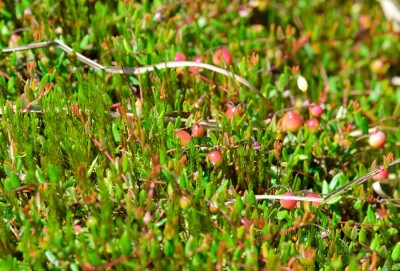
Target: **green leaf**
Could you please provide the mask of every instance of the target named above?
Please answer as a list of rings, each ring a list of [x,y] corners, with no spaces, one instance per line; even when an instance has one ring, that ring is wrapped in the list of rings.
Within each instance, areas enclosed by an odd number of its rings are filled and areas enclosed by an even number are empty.
[[[392,260],[395,261],[399,260],[400,258],[400,242],[397,242],[394,248],[393,249],[391,256]]]
[[[218,188],[216,192],[217,196],[218,195],[223,191],[225,190],[229,183],[228,179],[227,181],[226,179]]]
[[[279,211],[277,214],[277,218],[278,220],[282,220],[286,218],[288,214],[288,211],[286,210],[281,210],[283,211]]]
[[[117,144],[120,144],[120,135],[118,126],[114,121],[112,124],[112,132],[114,140]]]
[[[51,251],[47,250],[45,252],[46,257],[53,265],[58,266],[59,264],[59,262],[56,257]]]
[[[343,196],[336,196],[327,201],[327,204],[330,205],[334,204],[340,201],[342,197]]]

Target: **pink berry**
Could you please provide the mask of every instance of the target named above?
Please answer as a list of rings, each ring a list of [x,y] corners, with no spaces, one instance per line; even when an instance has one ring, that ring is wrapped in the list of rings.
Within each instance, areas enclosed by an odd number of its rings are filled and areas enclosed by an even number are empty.
[[[212,61],[215,65],[220,66],[224,63],[228,66],[232,64],[233,60],[231,55],[229,51],[225,48],[221,48],[221,49],[216,50],[214,54],[213,53]]]
[[[281,121],[281,125],[284,131],[295,132],[296,132],[302,127],[303,123],[302,119],[299,115],[292,111],[288,111],[283,117]]]
[[[192,136],[195,138],[199,138],[203,137],[204,133],[205,133],[205,129],[203,125],[199,124],[195,124],[192,128]]]
[[[201,55],[199,55],[195,57],[192,61],[198,63],[202,63],[203,60]],[[197,72],[199,68],[197,67],[191,67],[190,66],[189,71],[193,72]]]
[[[175,132],[177,137],[181,140],[181,144],[184,146],[190,141],[191,137],[189,133],[184,130],[178,130]]]
[[[318,194],[314,193],[309,193],[305,196],[308,198],[320,198],[320,196]],[[314,207],[318,207],[320,204],[320,202],[312,202],[312,204]]]
[[[241,116],[243,112],[242,111],[241,109],[235,106],[228,108],[225,113],[225,114],[230,121],[234,115],[239,116]]]
[[[386,136],[385,135],[382,131],[376,131],[376,132],[370,135],[369,140],[369,145],[373,148],[377,149],[379,148],[383,148],[385,144],[386,140]]]
[[[18,45],[18,43],[20,36],[16,34],[13,34],[9,37],[8,44],[11,47],[17,47]]]
[[[180,52],[176,52],[174,59],[174,61],[185,61],[186,59],[186,58],[185,54],[184,54]]]
[[[288,209],[293,209],[297,204],[297,200],[285,199],[281,199],[280,202],[280,204],[283,208]],[[296,196],[292,193],[290,192],[288,192],[282,195],[286,196]]]
[[[323,111],[322,107],[319,105],[315,105],[311,107],[310,106],[309,110],[312,116],[316,117],[320,117],[322,115]]]
[[[379,181],[383,181],[387,179],[389,174],[389,169],[386,169],[382,170],[374,176],[373,177],[374,180]]]
[[[200,63],[202,63],[202,57],[203,56],[200,55],[196,56],[193,60],[193,62]]]
[[[319,126],[319,123],[317,119],[316,118],[312,118],[312,119],[307,120],[305,124],[309,130],[310,131],[318,130]]]
[[[216,150],[212,151],[207,155],[207,161],[209,161],[211,165],[215,167],[221,165],[223,161],[223,157],[220,151]]]

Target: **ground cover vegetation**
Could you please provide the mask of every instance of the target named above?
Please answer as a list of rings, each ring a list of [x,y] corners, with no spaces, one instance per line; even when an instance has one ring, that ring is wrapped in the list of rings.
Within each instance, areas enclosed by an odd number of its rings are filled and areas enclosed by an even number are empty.
[[[161,1],[100,1],[66,0],[28,1],[0,1],[0,108],[0,270],[7,270],[243,270],[400,270],[399,203],[400,113],[400,89],[393,78],[399,74],[399,36],[392,23],[385,18],[377,1],[182,1],[165,3]],[[55,40],[51,45],[17,51],[6,49]],[[87,63],[82,55],[101,65]],[[356,179],[354,185],[340,189]],[[372,172],[367,178],[355,179]],[[137,67],[148,67],[138,73]],[[63,43],[73,48],[70,53]]]

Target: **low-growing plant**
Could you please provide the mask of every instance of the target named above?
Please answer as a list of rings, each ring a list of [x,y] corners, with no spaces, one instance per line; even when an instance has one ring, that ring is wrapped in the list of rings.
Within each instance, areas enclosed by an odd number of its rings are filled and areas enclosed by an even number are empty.
[[[253,1],[246,3],[222,1],[210,2],[182,1],[174,3],[159,1],[48,1],[0,1],[0,91],[0,215],[0,270],[109,270],[144,269],[352,270],[396,270],[400,267],[399,212],[399,88],[396,84],[399,47],[396,25],[384,18],[378,2],[372,1],[338,3],[315,1]]]

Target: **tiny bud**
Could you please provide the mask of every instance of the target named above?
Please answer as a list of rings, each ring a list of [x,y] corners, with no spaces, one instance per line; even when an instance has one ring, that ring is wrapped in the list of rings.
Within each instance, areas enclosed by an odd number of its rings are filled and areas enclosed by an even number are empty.
[[[203,106],[204,104],[204,98],[202,97],[200,98],[196,101],[194,105],[196,107],[194,108],[199,108]]]
[[[157,22],[161,22],[163,20],[163,16],[161,12],[156,12],[154,15],[153,20]]]
[[[259,142],[255,140],[253,142],[253,146],[254,150],[259,151],[261,148],[261,146]]]
[[[298,79],[297,80],[297,84],[299,89],[304,92],[307,91],[308,87],[308,84],[306,80],[303,76],[299,75]]]
[[[25,9],[24,12],[24,20],[28,22],[32,19],[31,18],[32,13],[30,9]]]
[[[32,77],[34,76],[34,72],[36,68],[36,62],[34,61],[31,61],[27,62],[27,68],[29,76]]]
[[[142,107],[143,103],[142,103],[141,99],[137,98],[135,104],[136,113],[138,117],[141,117],[142,115]]]

